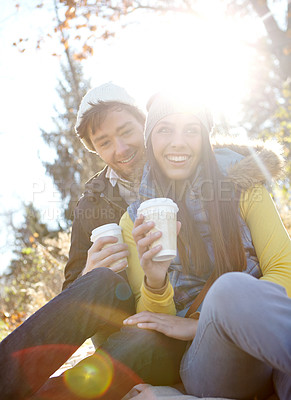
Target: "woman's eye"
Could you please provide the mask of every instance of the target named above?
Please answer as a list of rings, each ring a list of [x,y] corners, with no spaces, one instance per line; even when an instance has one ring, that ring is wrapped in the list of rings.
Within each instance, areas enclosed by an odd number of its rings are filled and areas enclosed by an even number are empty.
[[[197,128],[188,128],[186,131],[187,134],[199,134],[200,132],[201,131]]]
[[[171,129],[168,127],[161,127],[160,129],[159,127],[158,133],[165,133],[163,134],[171,133]]]

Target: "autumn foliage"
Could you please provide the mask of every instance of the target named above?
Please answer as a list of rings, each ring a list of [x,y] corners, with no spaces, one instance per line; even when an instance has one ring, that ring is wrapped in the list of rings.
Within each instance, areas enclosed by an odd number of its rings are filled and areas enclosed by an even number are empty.
[[[184,0],[101,0],[55,0],[54,5],[54,26],[45,34],[46,38],[42,37],[37,40],[36,47],[39,48],[42,40],[58,35],[62,44],[67,48],[74,48],[74,59],[81,60],[93,54],[93,50],[96,40],[109,38],[115,35],[118,30],[128,24],[127,16],[134,13],[159,13],[160,15],[168,13],[186,13],[196,18],[203,18],[199,10],[199,2]],[[267,0],[246,0],[238,1],[234,0],[225,2],[221,1],[225,9],[225,14],[243,18],[247,15],[255,15],[263,21],[268,39],[267,50],[276,57],[280,64],[280,72],[284,80],[290,75],[291,65],[291,5],[288,3],[287,20],[287,31],[279,28],[268,6]],[[22,53],[26,50],[25,42],[29,38],[20,38],[18,42],[13,43]],[[40,0],[34,8],[39,9],[44,9],[48,6],[45,0]],[[23,7],[25,3],[21,0],[16,5],[17,10]],[[262,50],[258,42],[258,51]]]
[[[2,276],[1,281],[1,292],[0,319],[0,330],[1,334],[0,339],[4,337],[11,331],[24,321],[30,315],[36,311],[60,292],[63,280],[63,270],[69,252],[70,238],[69,234],[65,232],[60,232],[53,238],[47,237],[42,239],[42,243],[38,240],[39,236],[36,232],[29,237],[30,246],[22,248],[20,257],[11,262],[12,273]]]

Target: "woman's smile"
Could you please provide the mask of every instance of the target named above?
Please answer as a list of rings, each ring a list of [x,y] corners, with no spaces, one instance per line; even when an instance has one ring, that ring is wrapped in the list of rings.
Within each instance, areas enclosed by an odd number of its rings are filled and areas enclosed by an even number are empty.
[[[174,164],[181,165],[185,164],[190,158],[190,155],[184,154],[167,154],[165,157],[168,161]]]

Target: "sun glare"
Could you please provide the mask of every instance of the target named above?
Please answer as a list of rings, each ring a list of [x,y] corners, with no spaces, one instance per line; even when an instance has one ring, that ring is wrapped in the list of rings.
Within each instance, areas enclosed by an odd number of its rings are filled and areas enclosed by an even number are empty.
[[[98,69],[97,85],[104,82],[104,76],[109,80],[115,80],[126,87],[128,91],[134,95],[139,103],[145,105],[150,96],[158,90],[172,91],[178,88],[180,93],[184,88],[185,95],[195,96],[210,105],[214,112],[225,117],[234,125],[239,119],[242,100],[251,90],[250,86],[253,79],[251,66],[254,62],[254,43],[256,39],[263,35],[263,25],[251,18],[236,18],[225,15],[223,7],[219,6],[220,2],[212,2],[213,6],[204,11],[205,2],[201,1],[201,11],[199,15],[179,14],[169,13],[163,16],[144,14],[134,17],[124,30],[109,44],[100,44],[92,61],[89,73],[92,77],[96,76],[96,64]]]
[[[218,18],[195,20],[188,16],[181,16],[173,21],[169,21],[163,28],[163,36],[168,39],[162,43],[163,54],[161,57],[161,43],[152,42],[152,47],[156,46],[155,67],[160,70],[160,79],[166,87],[170,84],[174,87],[185,88],[185,92],[192,91],[191,95],[202,99],[218,112],[229,115],[238,114],[241,100],[249,86],[249,68],[252,57],[252,49],[246,42],[243,35],[244,31],[242,24],[236,25],[236,22],[222,17]],[[250,26],[244,26],[246,36],[250,36]]]
[[[168,14],[164,16],[150,15],[145,15],[140,18],[138,23],[129,24],[112,45],[109,53],[104,53],[105,45],[97,55],[104,54],[104,67],[109,81],[122,76],[122,82],[126,88],[144,103],[157,90],[172,89],[178,88],[180,92],[184,89],[186,93],[204,100],[216,111],[235,121],[239,113],[242,99],[249,91],[250,81],[250,66],[252,62],[254,51],[252,44],[262,33],[258,24],[251,19],[235,19],[224,15],[223,9],[218,6],[218,2],[214,2],[216,6],[212,12],[201,10],[201,17],[184,14]],[[100,57],[96,57],[94,68],[96,72],[96,62],[101,69]]]

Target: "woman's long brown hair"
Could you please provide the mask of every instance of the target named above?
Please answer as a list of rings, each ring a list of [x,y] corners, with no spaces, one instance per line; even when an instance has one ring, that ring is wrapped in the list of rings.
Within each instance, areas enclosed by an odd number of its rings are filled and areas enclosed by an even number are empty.
[[[218,277],[226,272],[237,271],[243,271],[246,267],[246,258],[241,235],[239,216],[239,194],[233,186],[221,172],[218,165],[209,140],[209,134],[202,125],[202,147],[201,162],[202,172],[201,201],[208,218],[213,246],[215,265],[215,275]],[[185,271],[189,271],[190,259],[195,267],[195,274],[202,275],[207,271],[211,261],[208,254],[206,246],[198,229],[193,215],[191,215],[186,205],[185,194],[188,183],[179,181],[171,182],[164,175],[158,166],[154,156],[151,141],[149,138],[147,150],[149,160],[151,167],[151,172],[158,196],[172,198],[178,205],[179,209],[178,218],[181,222],[182,226],[178,238],[178,250],[182,266]]]

